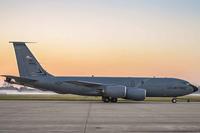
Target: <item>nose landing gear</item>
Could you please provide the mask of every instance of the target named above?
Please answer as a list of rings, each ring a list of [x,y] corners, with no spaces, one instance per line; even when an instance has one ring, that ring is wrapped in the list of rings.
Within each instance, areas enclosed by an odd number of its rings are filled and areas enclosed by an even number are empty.
[[[172,100],[172,103],[177,103],[177,98],[172,98],[171,102]],[[184,100],[188,102],[190,102],[190,99],[184,99],[180,98],[182,99],[178,98],[181,100]]]
[[[172,98],[171,102],[172,100],[172,103],[176,103],[177,102],[177,98]]]

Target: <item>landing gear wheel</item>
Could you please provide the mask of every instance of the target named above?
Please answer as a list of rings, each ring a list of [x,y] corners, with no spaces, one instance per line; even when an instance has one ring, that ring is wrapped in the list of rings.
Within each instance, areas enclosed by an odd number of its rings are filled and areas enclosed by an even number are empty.
[[[115,103],[119,100],[116,98],[111,98],[111,102],[114,103]]]
[[[187,99],[187,102],[190,102],[190,99]]]
[[[176,103],[177,101],[176,97],[175,99],[174,97],[171,101],[173,102],[171,103]]]
[[[102,97],[102,101],[106,103],[108,103],[112,100],[108,97]]]

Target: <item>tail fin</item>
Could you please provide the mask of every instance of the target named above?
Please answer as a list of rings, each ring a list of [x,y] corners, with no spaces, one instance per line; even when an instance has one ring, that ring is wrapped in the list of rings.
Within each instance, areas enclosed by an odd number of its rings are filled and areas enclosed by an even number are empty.
[[[40,76],[38,77],[45,76],[53,76],[51,75],[42,68],[42,67],[36,59],[28,48],[25,43],[30,43],[28,42],[10,42],[8,43],[13,43],[13,44],[15,51],[18,67],[19,73],[21,78],[22,77],[27,77]]]

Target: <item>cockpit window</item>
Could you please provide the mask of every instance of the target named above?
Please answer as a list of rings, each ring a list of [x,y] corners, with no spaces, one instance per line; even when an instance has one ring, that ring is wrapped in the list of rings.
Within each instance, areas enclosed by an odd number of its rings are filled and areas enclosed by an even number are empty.
[[[184,82],[185,85],[189,86],[191,84],[188,82]]]

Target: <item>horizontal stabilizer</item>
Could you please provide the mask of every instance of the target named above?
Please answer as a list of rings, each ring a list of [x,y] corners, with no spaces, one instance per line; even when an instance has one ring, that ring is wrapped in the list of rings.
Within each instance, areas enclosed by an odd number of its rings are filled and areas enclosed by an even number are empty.
[[[8,75],[1,75],[2,77],[6,77],[6,80],[5,81],[9,83],[11,82],[12,83],[14,82],[12,80],[14,79],[16,83],[17,84],[22,83],[26,83],[35,82],[38,80],[31,79],[20,77]]]

